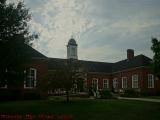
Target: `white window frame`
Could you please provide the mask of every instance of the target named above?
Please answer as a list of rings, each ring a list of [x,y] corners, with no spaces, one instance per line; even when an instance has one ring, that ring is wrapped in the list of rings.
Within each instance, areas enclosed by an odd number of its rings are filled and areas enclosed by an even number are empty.
[[[128,81],[127,77],[122,77],[122,88],[127,88],[128,86]]]
[[[138,74],[134,74],[133,76],[132,74],[132,88],[139,88],[139,83]]]
[[[103,79],[103,89],[109,89],[109,79]]]
[[[148,88],[154,88],[154,75],[152,74],[148,74]]]
[[[36,87],[37,79],[37,70],[34,68],[29,68],[29,77],[28,75],[25,81],[24,82],[24,88],[32,88]],[[31,86],[26,86],[26,81],[28,78],[31,80],[32,78],[33,77],[34,82],[33,86],[29,85]],[[34,70],[34,75],[35,76],[31,76],[31,71]],[[30,83],[31,83],[32,82],[30,82]]]
[[[92,86],[93,88],[95,83],[96,83],[96,90],[98,90],[98,78],[93,78],[92,81]],[[95,81],[96,81],[97,82],[95,82]]]

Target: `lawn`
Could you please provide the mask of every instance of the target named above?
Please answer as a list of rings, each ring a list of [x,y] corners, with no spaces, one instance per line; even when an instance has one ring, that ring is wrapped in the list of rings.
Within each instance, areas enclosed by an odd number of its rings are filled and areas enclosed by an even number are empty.
[[[44,100],[26,101],[6,102],[0,103],[0,112],[1,116],[5,114],[10,115],[15,115],[19,114],[20,115],[24,115],[29,114],[36,115],[37,120],[38,119],[37,115],[43,114],[47,115],[49,114],[57,116],[67,115],[68,116],[72,116],[74,120],[159,120],[160,118],[160,103],[147,102],[137,101],[117,100],[112,100],[92,99],[76,99],[69,103],[64,102],[60,100]],[[44,119],[42,120],[52,120],[48,118]],[[61,120],[65,120],[68,118],[62,119],[58,119]],[[7,120],[11,120],[11,117],[10,119]]]

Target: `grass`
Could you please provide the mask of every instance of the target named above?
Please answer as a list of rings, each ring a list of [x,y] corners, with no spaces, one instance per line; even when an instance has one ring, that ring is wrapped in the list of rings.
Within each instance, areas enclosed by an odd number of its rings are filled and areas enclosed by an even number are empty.
[[[0,114],[22,114],[20,115],[27,114],[34,114],[32,115],[43,114],[62,115],[62,114],[71,115],[73,116],[73,120],[159,120],[160,118],[160,103],[147,102],[137,101],[117,100],[106,100],[98,99],[94,100],[88,99],[78,99],[74,100],[74,99],[69,103],[62,101],[58,98],[54,99],[53,98],[49,100],[24,101],[6,102],[0,103]],[[62,119],[60,120],[64,120],[66,119]]]

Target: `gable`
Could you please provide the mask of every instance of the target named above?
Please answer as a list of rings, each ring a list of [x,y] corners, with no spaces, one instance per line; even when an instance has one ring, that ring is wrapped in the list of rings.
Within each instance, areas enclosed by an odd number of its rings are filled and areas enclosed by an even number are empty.
[[[28,55],[32,58],[48,58],[46,56],[36,50],[30,46],[26,44],[25,43],[24,48],[27,52]]]

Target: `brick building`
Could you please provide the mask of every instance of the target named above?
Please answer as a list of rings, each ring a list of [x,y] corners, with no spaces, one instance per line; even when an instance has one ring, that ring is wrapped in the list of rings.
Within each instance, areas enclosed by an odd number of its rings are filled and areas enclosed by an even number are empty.
[[[32,54],[32,58],[31,62],[26,65],[26,69],[27,68],[24,72],[26,75],[26,77],[22,86],[21,85],[21,90],[22,94],[27,93],[33,92],[37,92],[37,85],[41,82],[39,81],[43,80],[48,71],[55,70],[61,65],[63,65],[67,60],[68,59],[72,59],[76,60],[82,65],[85,70],[85,75],[84,86],[85,90],[88,90],[88,88],[93,88],[94,86],[94,89],[99,90],[108,89],[117,92],[123,92],[123,91],[128,89],[132,89],[139,92],[146,93],[153,95],[154,95],[160,92],[160,80],[157,79],[152,72],[150,68],[150,64],[152,60],[146,56],[142,55],[140,55],[134,56],[134,50],[130,49],[127,50],[127,59],[123,60],[113,63],[90,61],[78,60],[77,48],[78,46],[75,40],[73,38],[69,40],[67,47],[67,59],[53,58],[49,58],[44,55],[43,55],[34,49],[28,46],[28,51]],[[0,91],[7,91],[12,86],[5,84],[0,88]]]

